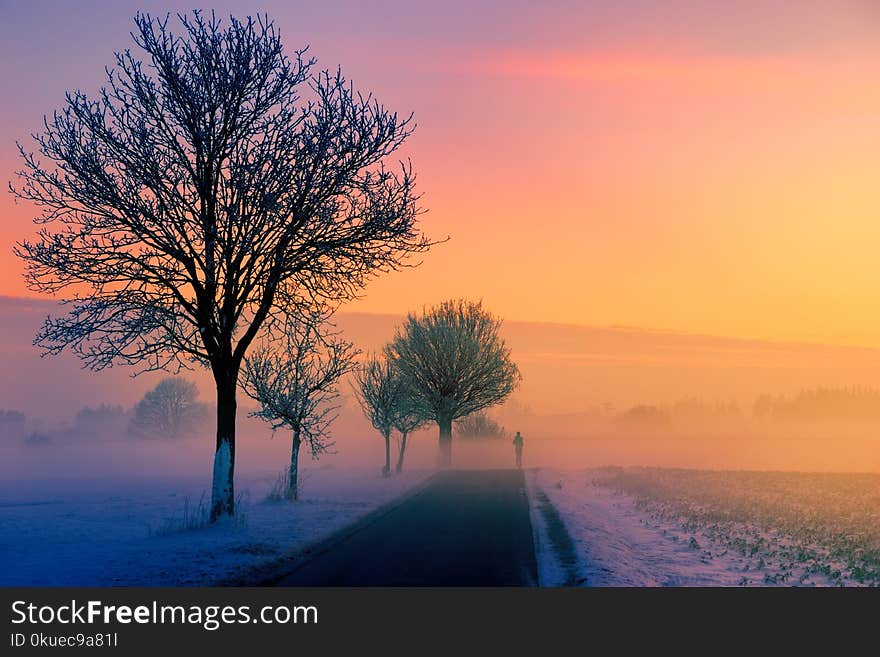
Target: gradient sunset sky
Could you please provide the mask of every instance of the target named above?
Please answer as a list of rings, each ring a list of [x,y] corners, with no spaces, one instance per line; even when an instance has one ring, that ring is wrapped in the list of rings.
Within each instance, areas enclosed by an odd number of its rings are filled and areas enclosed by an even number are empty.
[[[524,2],[498,0],[436,3],[331,1],[316,2],[216,3],[218,14],[268,12],[280,27],[288,50],[309,44],[321,67],[340,66],[359,88],[373,91],[391,110],[415,113],[419,126],[409,145],[427,208],[422,224],[431,237],[452,237],[426,255],[422,267],[376,279],[350,310],[399,313],[450,297],[482,298],[493,311],[512,319],[596,325],[627,325],[732,336],[880,346],[880,4],[875,0],[715,0]],[[40,127],[42,115],[60,106],[66,89],[97,90],[114,51],[130,46],[131,16],[139,9],[160,13],[190,8],[187,4],[148,2],[0,2],[0,47],[3,87],[0,109],[0,177],[5,185],[18,166],[14,142]],[[0,295],[28,296],[11,244],[33,232],[31,207],[15,204],[5,189],[0,196]]]

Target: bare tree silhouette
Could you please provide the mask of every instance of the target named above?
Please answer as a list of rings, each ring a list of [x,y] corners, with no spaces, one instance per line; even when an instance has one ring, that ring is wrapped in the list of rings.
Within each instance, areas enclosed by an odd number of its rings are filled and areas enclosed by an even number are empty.
[[[298,500],[299,451],[303,441],[309,447],[312,457],[316,458],[332,446],[329,436],[329,426],[336,417],[339,379],[354,367],[353,358],[357,353],[352,344],[327,330],[325,313],[316,312],[308,316],[292,316],[284,328],[285,337],[279,352],[277,340],[274,346],[264,345],[251,357],[245,358],[244,390],[261,405],[260,410],[251,414],[271,423],[273,430],[287,426],[292,432],[292,443],[286,495],[289,500]]]
[[[502,321],[483,309],[481,304],[460,300],[445,302],[424,312],[421,316],[410,314],[385,351],[395,364],[428,413],[428,417],[439,424],[440,465],[446,467],[451,466],[452,421],[504,401],[517,386],[522,376],[510,357],[510,351],[498,332]]]
[[[24,163],[14,195],[42,207],[39,238],[18,243],[15,252],[27,262],[26,280],[32,290],[66,297],[70,313],[48,319],[34,342],[53,355],[69,347],[95,370],[119,363],[140,365],[140,370],[174,369],[199,364],[210,367],[216,384],[217,422],[211,517],[234,513],[236,389],[243,360],[257,334],[270,332],[305,300],[339,301],[355,296],[371,275],[406,265],[406,255],[425,251],[431,244],[417,229],[418,200],[409,163],[393,171],[383,164],[411,134],[411,119],[389,112],[370,95],[358,94],[340,72],[313,72],[314,62],[301,49],[286,57],[278,32],[268,17],[222,20],[195,12],[179,16],[180,33],[174,33],[169,20],[138,13],[132,35],[143,59],[130,49],[117,54],[105,87],[92,99],[80,91],[68,92],[64,108],[45,119],[42,132],[35,135],[37,154],[18,147]]]

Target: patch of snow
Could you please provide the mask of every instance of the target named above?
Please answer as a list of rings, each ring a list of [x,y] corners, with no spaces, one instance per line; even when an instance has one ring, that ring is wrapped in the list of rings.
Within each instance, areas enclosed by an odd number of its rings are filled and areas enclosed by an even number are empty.
[[[526,485],[530,508],[530,516],[533,532],[535,554],[538,567],[538,582],[540,587],[555,587],[564,585],[566,581],[566,572],[559,557],[553,548],[550,538],[546,520],[539,507],[539,502],[541,490],[538,486],[534,476],[526,476]]]
[[[698,540],[691,541],[672,526],[665,527],[651,521],[647,513],[637,509],[633,498],[593,484],[590,470],[566,471],[551,469],[539,469],[529,473],[530,486],[544,491],[562,517],[577,549],[579,574],[588,586],[738,586],[743,578],[742,565],[733,555],[716,553],[701,546]],[[545,566],[553,576],[552,564]]]

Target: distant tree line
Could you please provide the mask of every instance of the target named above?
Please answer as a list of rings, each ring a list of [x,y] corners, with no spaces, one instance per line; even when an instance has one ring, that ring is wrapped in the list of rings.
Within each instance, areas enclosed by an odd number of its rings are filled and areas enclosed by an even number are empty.
[[[754,416],[761,420],[792,421],[847,420],[860,421],[880,421],[880,390],[854,386],[852,387],[819,387],[811,389],[805,389],[792,396],[776,395],[760,395],[754,405]]]
[[[620,411],[605,409],[605,415],[609,414],[615,423],[622,428],[634,429],[643,428],[659,430],[671,430],[692,427],[730,426],[743,422],[745,418],[739,405],[735,402],[707,402],[694,397],[689,397],[670,404],[637,404]]]
[[[620,411],[608,411],[599,414],[610,418],[621,427],[663,429],[674,430],[678,428],[699,426],[726,427],[752,419],[761,422],[817,422],[826,421],[871,423],[880,421],[880,390],[856,386],[829,387],[820,386],[815,388],[804,389],[792,395],[777,395],[763,394],[757,397],[751,409],[751,419],[748,411],[744,412],[736,402],[707,402],[694,398],[683,399],[671,404],[637,404]]]
[[[211,406],[199,401],[197,387],[192,381],[177,377],[167,377],[162,379],[131,408],[103,403],[96,406],[85,406],[79,410],[71,421],[54,428],[45,428],[40,420],[30,420],[20,411],[0,409],[0,438],[5,444],[18,443],[33,447],[48,446],[62,443],[113,440],[127,437],[139,439],[160,440],[172,440],[183,439],[203,434],[205,423],[210,420]]]

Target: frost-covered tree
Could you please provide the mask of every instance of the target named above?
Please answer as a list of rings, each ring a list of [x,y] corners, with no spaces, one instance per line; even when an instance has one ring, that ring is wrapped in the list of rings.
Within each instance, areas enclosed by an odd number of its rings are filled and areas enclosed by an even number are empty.
[[[71,348],[94,370],[120,363],[138,365],[142,370],[177,369],[197,364],[210,367],[216,386],[216,436],[210,517],[234,513],[235,430],[239,374],[248,349],[261,332],[271,333],[303,298],[340,301],[354,296],[371,275],[405,265],[406,255],[425,251],[431,243],[417,230],[418,203],[411,166],[389,169],[384,164],[411,134],[411,120],[388,111],[371,96],[358,93],[340,72],[319,72],[302,49],[285,56],[279,33],[267,18],[221,19],[195,12],[171,20],[138,13],[132,34],[136,47],[117,54],[104,87],[93,97],[79,91],[68,92],[63,108],[46,118],[33,153],[19,145],[24,164],[12,193],[42,208],[39,237],[17,244],[15,251],[25,262],[29,289],[67,300],[69,314],[48,318],[35,342],[52,355]]]
[[[382,469],[382,476],[389,477],[391,472],[390,449],[390,437],[396,423],[400,421],[401,404],[407,393],[404,381],[399,375],[391,360],[381,356],[370,356],[355,372],[355,395],[365,415],[372,425],[383,437],[385,444],[385,463]]]
[[[403,471],[404,460],[408,437],[412,433],[425,425],[428,421],[426,409],[422,406],[420,398],[414,395],[407,386],[401,390],[394,416],[393,428],[400,433],[400,440],[398,458],[395,468],[395,473],[399,474]]]
[[[198,400],[198,392],[195,383],[186,379],[169,377],[162,380],[135,405],[129,425],[129,433],[137,437],[152,438],[179,438],[192,433],[209,418],[209,407]]]
[[[426,410],[427,417],[439,424],[440,465],[446,467],[451,466],[452,421],[502,402],[512,393],[522,379],[518,369],[511,359],[509,349],[499,334],[501,321],[483,309],[481,303],[460,300],[446,302],[425,311],[422,315],[410,314],[385,351]]]
[[[274,430],[285,426],[292,431],[291,456],[287,480],[287,499],[298,500],[299,453],[303,442],[307,445],[313,458],[317,458],[332,446],[329,435],[329,427],[336,417],[339,380],[354,367],[354,358],[357,352],[352,345],[327,329],[327,314],[317,312],[306,316],[290,316],[285,326],[283,340],[262,347],[245,361],[244,390],[261,405],[259,410],[251,414],[269,422]]]

